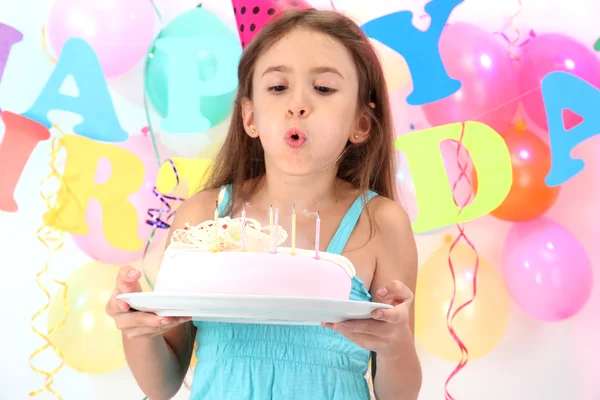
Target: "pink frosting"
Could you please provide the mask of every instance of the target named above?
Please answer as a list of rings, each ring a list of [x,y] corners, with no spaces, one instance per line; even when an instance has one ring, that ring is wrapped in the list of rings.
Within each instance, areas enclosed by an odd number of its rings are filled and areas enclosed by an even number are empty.
[[[290,255],[285,253],[247,252],[207,252],[185,249],[172,249],[166,253],[158,275],[154,292],[168,293],[213,294],[232,294],[323,298],[345,300],[349,299],[351,288],[351,276],[343,267],[325,257],[323,252],[319,260],[303,255]]]

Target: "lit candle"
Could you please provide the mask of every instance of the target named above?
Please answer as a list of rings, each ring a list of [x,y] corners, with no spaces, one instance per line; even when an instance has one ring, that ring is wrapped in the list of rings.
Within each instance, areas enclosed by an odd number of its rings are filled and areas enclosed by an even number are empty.
[[[245,241],[246,218],[245,204],[244,202],[242,210],[242,217],[241,225],[242,223],[241,232],[241,250],[244,251],[246,246]]]
[[[214,212],[214,220],[213,224],[214,228],[214,236],[213,251],[218,251],[219,247],[218,228],[218,220],[219,216],[218,207],[219,203],[217,199],[216,204],[216,206]]]
[[[273,210],[272,205],[270,205],[269,214],[270,233],[270,237],[269,248],[272,248],[273,244],[273,218],[274,218],[273,214]]]
[[[321,224],[319,213],[317,210],[316,228],[315,247],[315,258],[319,260],[320,235],[320,222]]]
[[[292,217],[292,227],[291,248],[292,246],[291,254],[294,255],[296,254],[295,250],[296,234],[296,216],[295,205],[293,206]]]

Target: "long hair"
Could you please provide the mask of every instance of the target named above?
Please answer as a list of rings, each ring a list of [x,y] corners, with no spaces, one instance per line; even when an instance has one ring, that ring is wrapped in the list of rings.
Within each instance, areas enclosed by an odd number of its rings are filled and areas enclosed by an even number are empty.
[[[270,23],[265,25],[243,52],[238,69],[238,90],[234,105],[230,127],[223,146],[217,155],[213,165],[209,172],[202,189],[215,189],[227,184],[232,186],[231,201],[228,207],[229,211],[238,198],[246,199],[254,193],[258,186],[261,177],[265,175],[264,151],[260,141],[252,138],[246,134],[243,124],[241,104],[243,98],[252,99],[253,92],[252,81],[257,59],[279,39],[295,28],[301,27],[325,34],[341,42],[350,53],[357,69],[359,82],[358,99],[358,112],[366,112],[371,120],[371,130],[367,140],[359,144],[348,143],[339,162],[337,177],[350,183],[362,193],[366,194],[368,189],[396,201],[394,133],[385,77],[378,56],[368,39],[357,24],[349,18],[337,12],[309,9],[283,12]]]

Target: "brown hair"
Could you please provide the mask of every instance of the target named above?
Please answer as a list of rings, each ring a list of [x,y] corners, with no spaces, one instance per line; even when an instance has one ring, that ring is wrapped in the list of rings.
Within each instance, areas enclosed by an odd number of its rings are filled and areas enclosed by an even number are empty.
[[[214,189],[226,184],[232,184],[231,202],[228,206],[229,211],[238,197],[246,199],[253,194],[259,183],[259,178],[265,175],[264,150],[259,140],[251,138],[245,133],[241,110],[241,102],[243,98],[252,98],[253,91],[252,82],[256,62],[263,52],[294,28],[303,27],[328,35],[342,43],[349,51],[355,63],[359,78],[358,107],[360,111],[366,111],[371,119],[371,130],[367,140],[359,144],[348,143],[340,160],[337,174],[338,178],[347,181],[366,195],[368,188],[390,199],[396,200],[394,135],[390,108],[384,74],[378,56],[367,38],[356,23],[349,18],[336,12],[311,9],[288,11],[284,12],[264,27],[244,50],[238,68],[238,90],[234,105],[231,124],[224,145],[217,155],[203,189]],[[251,181],[249,187],[243,184],[247,181]],[[243,193],[239,192],[243,186]]]

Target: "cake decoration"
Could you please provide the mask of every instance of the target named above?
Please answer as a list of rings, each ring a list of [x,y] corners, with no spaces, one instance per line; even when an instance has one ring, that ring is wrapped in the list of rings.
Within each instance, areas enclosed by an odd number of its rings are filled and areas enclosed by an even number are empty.
[[[271,251],[270,226],[263,226],[256,219],[248,218],[245,215],[241,218],[220,217],[216,220],[208,220],[194,226],[186,223],[184,228],[175,230],[172,235],[171,240],[171,244],[180,245],[188,247],[196,248],[203,251],[247,251]],[[277,244],[283,244],[288,237],[287,232],[282,227],[278,227],[277,232],[275,236]],[[242,231],[244,234],[244,240],[242,240]]]

